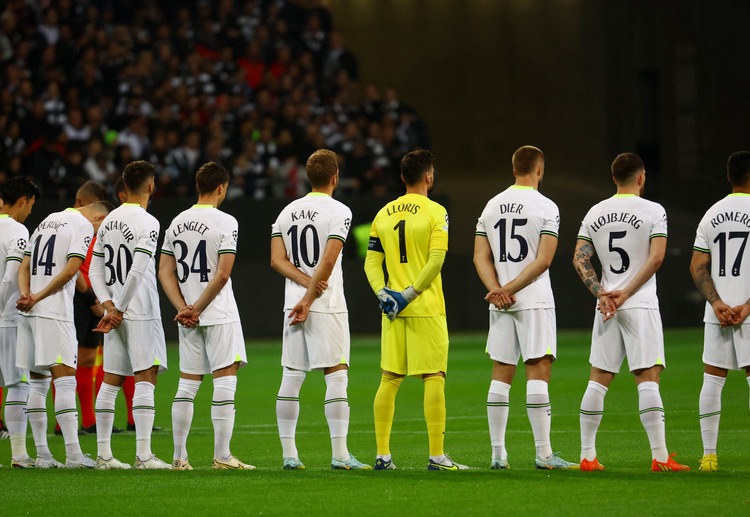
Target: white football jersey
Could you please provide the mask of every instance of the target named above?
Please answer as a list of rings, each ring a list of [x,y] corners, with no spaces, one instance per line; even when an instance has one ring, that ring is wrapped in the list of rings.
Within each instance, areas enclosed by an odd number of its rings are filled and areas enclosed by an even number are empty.
[[[174,257],[177,265],[177,275],[181,292],[187,304],[192,304],[200,297],[209,281],[215,277],[220,255],[228,253],[236,254],[238,231],[238,224],[235,218],[209,205],[195,205],[181,213],[174,219],[166,232],[161,252]],[[240,318],[232,287],[231,277],[222,289],[200,315],[200,326],[206,326],[238,322]]]
[[[272,237],[282,237],[289,261],[305,274],[312,277],[321,258],[329,239],[337,239],[345,242],[351,223],[351,210],[342,203],[325,194],[313,192],[302,198],[295,200],[284,208],[272,226]],[[328,288],[313,303],[310,310],[314,312],[347,312],[343,286],[342,258],[340,253],[328,281]],[[286,278],[284,309],[291,309],[300,301],[306,292],[306,288]]]
[[[30,285],[31,293],[38,293],[56,276],[64,270],[70,258],[79,257],[84,261],[94,232],[92,224],[75,208],[68,208],[63,211],[51,214],[40,223],[32,234],[23,255],[30,257]],[[73,300],[76,278],[75,274],[62,289],[35,304],[27,314],[52,319],[73,322]]]
[[[16,303],[19,296],[18,281],[17,275],[11,275],[5,278],[8,263],[15,261],[22,262],[23,254],[27,247],[29,236],[27,228],[7,214],[0,214],[0,279],[8,282],[5,293],[8,297],[4,306],[0,306],[0,328],[17,326],[18,312],[16,308]]]
[[[610,291],[622,289],[635,277],[646,262],[650,252],[650,240],[655,237],[667,237],[667,217],[664,208],[659,204],[642,198],[633,194],[618,194],[599,203],[591,208],[583,220],[577,237],[592,243],[602,266],[601,284],[605,290]],[[656,275],[652,275],[637,292],[626,301],[619,309],[638,308],[658,308],[658,301],[656,289]]]
[[[124,203],[109,214],[101,223],[94,246],[90,272],[104,270],[104,278],[107,288],[107,293],[96,293],[100,300],[112,299],[115,306],[119,307],[125,284],[136,253],[144,253],[150,257],[141,282],[129,302],[123,318],[133,320],[144,320],[161,319],[155,271],[155,254],[160,228],[159,221],[136,203]]]
[[[476,235],[487,237],[491,248],[499,283],[503,286],[517,277],[526,266],[536,258],[542,234],[552,235],[557,239],[559,228],[559,211],[556,204],[531,187],[525,187],[513,185],[490,200],[482,212],[476,227]],[[547,309],[555,307],[548,269],[527,286],[516,293],[516,302],[509,311],[533,309]],[[492,303],[490,310],[498,310]]]
[[[711,264],[711,275],[718,294],[725,303],[733,307],[745,303],[750,297],[750,246],[748,246],[748,237],[750,233],[750,194],[735,193],[729,195],[712,206],[706,213],[699,224],[693,249],[697,251],[710,254]],[[719,323],[710,304],[706,303],[704,319],[705,323]]]

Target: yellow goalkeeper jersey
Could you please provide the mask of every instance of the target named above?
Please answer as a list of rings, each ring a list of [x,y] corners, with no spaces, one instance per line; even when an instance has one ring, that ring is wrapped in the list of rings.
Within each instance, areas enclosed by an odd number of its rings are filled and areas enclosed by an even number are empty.
[[[387,287],[400,291],[413,284],[428,261],[430,250],[448,250],[448,216],[444,207],[420,194],[406,194],[389,203],[380,210],[372,223],[368,251],[380,252],[384,254],[388,278]],[[445,314],[445,304],[443,295],[441,274],[438,274],[429,286],[398,315],[404,317],[427,317]]]

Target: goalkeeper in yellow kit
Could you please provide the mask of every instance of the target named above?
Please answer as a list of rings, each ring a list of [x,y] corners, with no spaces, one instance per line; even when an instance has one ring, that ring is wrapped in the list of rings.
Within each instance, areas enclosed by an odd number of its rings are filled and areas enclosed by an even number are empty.
[[[391,457],[389,444],[397,391],[406,375],[420,375],[424,384],[424,412],[428,430],[430,455],[428,470],[462,470],[468,468],[453,461],[444,454],[445,410],[445,378],[449,343],[440,271],[444,261],[448,245],[448,217],[445,208],[426,197],[434,183],[433,155],[427,150],[416,150],[407,154],[401,161],[401,177],[406,186],[406,193],[381,209],[372,224],[365,268],[369,283],[379,299],[382,311],[381,362],[382,378],[374,403],[374,415],[377,446],[376,470],[396,469]],[[387,286],[382,266],[384,259],[388,276]]]

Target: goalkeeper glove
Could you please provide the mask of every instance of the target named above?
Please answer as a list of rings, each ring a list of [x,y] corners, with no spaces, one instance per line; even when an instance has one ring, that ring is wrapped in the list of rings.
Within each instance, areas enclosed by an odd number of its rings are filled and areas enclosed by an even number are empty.
[[[385,287],[378,292],[378,296],[380,300],[380,307],[384,314],[392,321],[395,319],[398,314],[405,309],[407,305],[417,297],[419,294],[411,285],[402,291],[396,291]]]

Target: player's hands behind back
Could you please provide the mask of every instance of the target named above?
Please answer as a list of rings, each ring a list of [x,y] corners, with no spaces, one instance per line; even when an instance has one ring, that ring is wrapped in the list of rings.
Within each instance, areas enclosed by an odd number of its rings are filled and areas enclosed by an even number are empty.
[[[416,298],[419,294],[412,285],[401,291],[396,291],[385,287],[376,293],[380,301],[379,306],[383,313],[392,321],[396,318],[399,313],[405,309],[408,304]]]
[[[122,323],[123,317],[123,313],[116,309],[112,309],[107,311],[100,321],[96,328],[93,329],[94,332],[107,333],[113,329],[118,327]]]
[[[193,328],[199,324],[199,315],[200,315],[193,305],[188,305],[180,310],[175,317],[173,321],[176,321],[183,326],[187,328]]]

